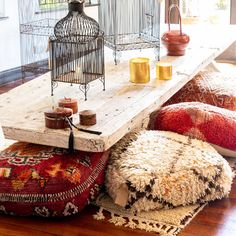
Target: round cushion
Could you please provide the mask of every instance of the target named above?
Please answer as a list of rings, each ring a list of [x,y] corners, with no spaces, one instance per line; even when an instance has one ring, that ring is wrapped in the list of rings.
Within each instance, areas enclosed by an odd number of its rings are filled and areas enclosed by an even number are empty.
[[[108,153],[94,153],[76,152],[73,154],[68,154],[66,150],[58,148],[51,147],[21,142],[17,142],[0,153],[0,209],[1,213],[16,215],[36,215],[46,217],[56,217],[69,216],[77,213],[85,207],[91,199],[95,198],[99,190],[99,186],[103,184],[105,175],[104,171],[108,157]]]
[[[200,102],[231,110],[236,111],[236,77],[229,76],[225,76],[219,72],[200,72],[171,98],[165,103],[165,106],[177,103],[184,102]]]
[[[195,102],[190,103],[181,103],[173,105],[167,106],[158,111],[156,115],[154,127],[155,130],[162,130],[175,132],[181,134],[190,136],[211,143],[217,149],[220,154],[227,156],[236,157],[236,113],[232,111],[225,109],[201,103]]]
[[[136,133],[131,133],[118,142],[111,150],[106,179],[106,186],[108,192],[115,202],[117,204],[133,211],[147,211],[152,209],[169,208],[178,206],[203,202],[222,198],[228,195],[230,190],[233,176],[232,170],[226,160],[210,145],[202,141],[170,132],[164,131],[141,131]]]

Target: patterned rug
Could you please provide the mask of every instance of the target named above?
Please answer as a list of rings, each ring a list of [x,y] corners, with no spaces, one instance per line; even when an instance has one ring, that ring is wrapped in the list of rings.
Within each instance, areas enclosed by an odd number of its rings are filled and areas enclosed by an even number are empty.
[[[172,236],[177,235],[207,204],[208,203],[191,205],[183,207],[179,207],[171,209],[156,210],[135,214],[129,210],[125,210],[125,209],[115,204],[111,198],[106,194],[101,194],[98,198],[95,204],[100,207],[100,208],[96,215],[93,217],[98,220],[107,220],[112,223],[118,226],[128,227],[134,229],[139,229],[144,230],[148,232],[155,232],[161,235]],[[227,160],[232,168],[235,174],[236,172],[236,159],[231,158]],[[109,219],[104,216],[103,212],[108,212],[110,216]]]

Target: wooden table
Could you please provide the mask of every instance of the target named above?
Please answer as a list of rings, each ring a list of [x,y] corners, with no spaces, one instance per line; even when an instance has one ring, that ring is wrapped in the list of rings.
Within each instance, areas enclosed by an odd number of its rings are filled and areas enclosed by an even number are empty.
[[[108,149],[128,132],[138,126],[146,122],[151,112],[157,109],[207,65],[215,58],[234,42],[234,37],[225,37],[224,42],[213,41],[217,43],[205,47],[201,45],[191,46],[183,57],[162,57],[162,60],[172,62],[174,68],[173,79],[168,81],[160,81],[155,79],[155,63],[151,62],[151,82],[143,85],[137,85],[129,82],[129,72],[128,61],[123,62],[116,66],[110,61],[106,63],[106,91],[102,91],[102,84],[98,81],[91,82],[91,87],[88,93],[88,101],[84,101],[84,96],[79,90],[78,85],[71,86],[68,84],[62,83],[56,88],[54,97],[50,97],[50,73],[46,74],[16,88],[0,96],[0,121],[6,138],[54,146],[68,148],[69,129],[65,130],[54,130],[45,128],[44,121],[44,111],[56,104],[58,99],[64,97],[77,97],[79,100],[79,110],[92,109],[96,111],[97,115],[97,124],[88,128],[82,127],[83,128],[102,132],[101,136],[74,130],[75,140],[75,149],[87,151],[98,152],[103,151]],[[79,119],[78,115],[73,115],[74,123],[79,126]]]

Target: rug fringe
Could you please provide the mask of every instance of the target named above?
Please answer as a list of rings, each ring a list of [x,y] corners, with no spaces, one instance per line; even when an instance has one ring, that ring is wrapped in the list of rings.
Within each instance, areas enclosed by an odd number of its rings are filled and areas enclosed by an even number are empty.
[[[123,226],[126,222],[126,221],[123,217],[119,216],[117,216],[113,213],[111,213],[111,220],[110,218],[109,222],[115,224],[117,226]]]
[[[92,217],[97,220],[104,220],[105,218],[103,211],[106,211],[110,213],[110,217],[111,217],[108,221],[113,224],[117,226],[121,226],[128,227],[132,229],[139,229],[144,230],[147,232],[154,232],[158,233],[162,236],[175,236],[181,229],[181,228],[174,226],[169,226],[165,224],[156,223],[155,221],[149,220],[138,219],[137,217],[129,217],[127,216],[123,217],[113,212],[107,210],[102,207],[100,207],[99,211]]]
[[[103,213],[103,209],[104,210],[101,206],[100,208],[96,215],[93,215],[93,218],[97,220],[101,220],[105,219],[105,217]]]

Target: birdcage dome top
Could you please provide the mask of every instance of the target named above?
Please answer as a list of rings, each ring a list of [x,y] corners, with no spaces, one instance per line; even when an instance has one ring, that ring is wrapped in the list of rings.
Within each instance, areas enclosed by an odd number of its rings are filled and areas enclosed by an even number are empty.
[[[81,1],[75,1],[68,3],[68,8],[69,12],[66,17],[63,18],[57,22],[54,28],[54,32],[55,36],[58,40],[63,41],[79,43],[85,43],[89,41],[93,40],[97,38],[99,34],[99,24],[95,20],[88,16],[84,13],[84,0],[79,0]]]

